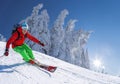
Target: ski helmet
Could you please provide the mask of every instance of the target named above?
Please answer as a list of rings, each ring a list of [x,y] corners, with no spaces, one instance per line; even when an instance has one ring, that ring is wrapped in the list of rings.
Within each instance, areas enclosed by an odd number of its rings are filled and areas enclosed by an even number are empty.
[[[22,28],[22,29],[27,30],[28,30],[28,24],[25,22],[24,22],[21,24]]]

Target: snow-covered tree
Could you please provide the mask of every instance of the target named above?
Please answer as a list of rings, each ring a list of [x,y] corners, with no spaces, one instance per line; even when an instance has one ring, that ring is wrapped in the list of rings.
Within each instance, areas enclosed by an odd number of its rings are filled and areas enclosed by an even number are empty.
[[[49,14],[48,16],[47,10],[43,10],[41,13],[41,17],[39,18],[38,19],[38,24],[36,25],[40,26],[36,28],[40,28],[37,30],[39,31],[39,35],[37,35],[40,40],[41,41],[45,44],[45,48],[42,48],[42,51],[47,54],[49,54],[51,44],[50,37],[50,32],[48,28],[49,18]]]
[[[43,5],[44,4],[38,4],[38,5],[34,7],[32,12],[31,16],[28,17],[24,20],[19,23],[21,23],[25,21],[28,23],[29,27],[29,32],[33,35],[34,35],[37,39],[39,33],[38,26],[36,25],[38,22],[38,16],[39,18],[42,17],[37,15],[39,15],[39,11],[42,9]],[[28,40],[26,41],[29,46],[33,49],[33,48],[36,44],[35,43]],[[38,47],[35,49],[38,50]],[[36,37],[36,36],[37,36],[37,37]]]
[[[83,64],[83,59],[84,61],[83,57],[85,57],[84,54],[85,56],[84,51],[83,45],[81,45],[81,41],[85,40],[84,39],[82,36],[85,31],[79,30],[81,31],[74,31],[72,37],[73,35],[72,42],[71,55],[71,57],[72,63],[77,65],[82,66]]]
[[[62,11],[55,22],[53,28],[51,30],[51,48],[50,55],[57,57],[59,56],[59,53],[60,47],[64,38],[64,28],[63,30],[64,20],[65,18],[68,14],[68,9],[67,11],[66,9]]]
[[[49,54],[49,50],[51,42],[50,41],[50,33],[48,29],[49,17],[48,12],[47,14],[47,10],[45,10],[41,11],[40,15],[39,13],[41,9],[43,6],[43,4],[40,4],[35,7],[33,9],[31,16],[30,16],[25,20],[22,21],[26,21],[28,23],[29,27],[29,32],[34,36],[37,38],[46,45],[45,48],[42,48],[40,45],[38,48],[38,44],[35,43],[28,40],[27,41],[27,42],[30,46],[32,49],[43,52],[44,53]]]
[[[72,38],[73,38],[72,34],[74,29],[75,23],[77,20],[70,20],[67,25],[67,27],[66,27],[63,41],[60,47],[59,56],[59,58],[68,62],[72,61],[71,60],[71,55],[70,51],[72,47],[71,43],[72,45]]]
[[[81,56],[82,61],[81,66],[85,68],[88,68],[89,70],[90,67],[88,54],[88,50],[86,48],[86,52],[84,49]]]
[[[0,41],[4,41],[5,43],[6,39],[1,33],[0,36]]]

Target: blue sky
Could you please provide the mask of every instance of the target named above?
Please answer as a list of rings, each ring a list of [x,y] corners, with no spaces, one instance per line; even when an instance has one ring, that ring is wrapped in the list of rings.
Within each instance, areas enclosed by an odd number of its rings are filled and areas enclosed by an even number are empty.
[[[12,28],[13,24],[17,23],[24,19],[31,14],[32,10],[32,8],[40,3],[43,3],[44,5],[43,9],[47,9],[48,13],[50,17],[50,22],[52,26],[54,20],[56,19],[58,15],[63,9],[67,9],[69,12],[69,14],[66,19],[66,23],[69,19],[77,19],[78,21],[75,28],[77,30],[81,28],[87,31],[90,30],[94,31],[89,38],[87,46],[90,58],[92,60],[96,58],[101,59],[105,67],[105,71],[112,74],[120,74],[120,61],[119,63],[120,58],[119,54],[120,46],[119,48],[120,42],[120,37],[119,39],[120,29],[120,4],[120,0],[0,0],[0,33],[4,35],[8,40],[8,38],[10,35]]]

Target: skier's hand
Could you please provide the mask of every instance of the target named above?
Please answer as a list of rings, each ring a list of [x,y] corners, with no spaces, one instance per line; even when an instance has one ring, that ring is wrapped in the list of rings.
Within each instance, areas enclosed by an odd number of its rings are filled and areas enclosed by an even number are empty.
[[[9,55],[9,52],[7,48],[6,49],[4,55],[7,56]]]
[[[45,46],[43,43],[39,42],[39,43],[41,46]]]

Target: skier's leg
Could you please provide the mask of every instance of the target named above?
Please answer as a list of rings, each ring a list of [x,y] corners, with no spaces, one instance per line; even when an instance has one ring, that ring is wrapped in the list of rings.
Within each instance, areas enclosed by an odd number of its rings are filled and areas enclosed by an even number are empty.
[[[34,55],[33,54],[32,50],[27,44],[23,44],[23,46],[26,51],[26,52],[31,59],[35,59]]]
[[[26,52],[26,51],[23,46],[22,44],[22,46],[18,46],[14,48],[14,52],[15,51],[21,54],[21,55],[26,62],[30,62],[28,61],[31,60],[31,59]]]

